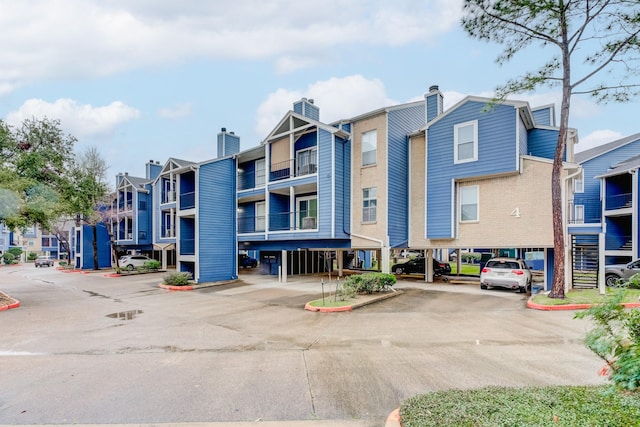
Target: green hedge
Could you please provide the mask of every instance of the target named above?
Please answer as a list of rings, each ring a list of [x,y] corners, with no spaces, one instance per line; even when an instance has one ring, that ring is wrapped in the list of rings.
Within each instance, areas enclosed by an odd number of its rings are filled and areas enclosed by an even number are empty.
[[[357,293],[366,293],[381,292],[392,286],[396,283],[396,278],[394,274],[378,273],[364,273],[366,274],[353,275],[348,277],[343,284],[343,288],[352,288]]]
[[[192,277],[192,274],[188,272],[173,272],[165,275],[163,283],[167,285],[176,286],[181,286],[188,285]]]

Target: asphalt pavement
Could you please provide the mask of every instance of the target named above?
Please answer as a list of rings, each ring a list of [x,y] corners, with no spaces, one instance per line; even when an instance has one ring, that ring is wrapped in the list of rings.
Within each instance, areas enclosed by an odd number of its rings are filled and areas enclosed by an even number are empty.
[[[241,272],[241,282],[184,292],[172,292],[158,287],[162,272],[109,279],[101,273],[68,273],[28,265],[0,268],[0,290],[21,301],[21,307],[0,313],[0,368],[4,374],[0,391],[0,425],[91,424],[210,426],[383,426],[389,413],[414,394],[453,388],[472,388],[494,385],[504,386],[602,384],[605,380],[596,374],[603,364],[581,343],[588,323],[573,319],[573,312],[545,312],[527,309],[525,295],[498,290],[483,291],[476,285],[428,283],[418,279],[402,278],[395,287],[403,289],[403,295],[345,313],[314,313],[303,309],[305,303],[322,295],[335,289],[335,278],[313,276],[291,277],[286,284],[253,271]]]

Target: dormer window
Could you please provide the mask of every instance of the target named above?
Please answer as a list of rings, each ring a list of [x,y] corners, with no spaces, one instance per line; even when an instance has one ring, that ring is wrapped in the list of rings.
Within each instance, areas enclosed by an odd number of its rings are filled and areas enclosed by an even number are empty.
[[[458,124],[454,126],[454,164],[470,162],[478,160],[478,124],[477,120]]]

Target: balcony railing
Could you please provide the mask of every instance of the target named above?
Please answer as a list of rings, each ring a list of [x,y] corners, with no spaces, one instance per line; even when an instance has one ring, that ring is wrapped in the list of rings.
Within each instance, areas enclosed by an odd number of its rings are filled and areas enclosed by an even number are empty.
[[[590,198],[589,199],[573,200],[568,203],[567,220],[569,224],[586,224],[601,223],[601,203],[600,199]]]
[[[164,229],[162,233],[162,238],[174,238],[175,236],[175,230],[173,229]]]
[[[317,230],[318,226],[318,220],[317,216],[313,215],[306,211],[298,212],[288,212],[272,214],[268,217],[262,216],[257,217],[249,215],[238,216],[237,222],[238,226],[238,233],[257,233],[265,231],[263,226],[268,222],[269,224],[269,231],[288,231],[311,230]]]
[[[194,255],[195,253],[195,239],[182,239],[180,242],[180,255]]]
[[[163,204],[175,202],[175,191],[169,191],[171,192],[167,192],[163,193],[162,198],[162,202]]]
[[[182,193],[180,196],[180,209],[185,210],[183,209],[188,209],[195,208],[195,192],[188,192],[186,193]]]
[[[270,180],[275,181],[290,178],[296,176],[302,176],[317,173],[317,162],[313,161],[304,163],[300,162],[295,159],[292,159],[277,163],[271,165]]]
[[[626,194],[621,194],[613,196],[606,197],[605,208],[607,211],[621,209],[632,208],[632,193],[624,193]]]

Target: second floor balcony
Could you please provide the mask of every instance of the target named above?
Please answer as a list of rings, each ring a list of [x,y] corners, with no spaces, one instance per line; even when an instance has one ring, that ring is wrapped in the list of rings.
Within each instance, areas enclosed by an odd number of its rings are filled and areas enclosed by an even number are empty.
[[[605,210],[608,211],[623,209],[627,209],[632,207],[632,193],[625,193],[606,197],[605,202]]]
[[[266,224],[269,224],[268,232],[297,231],[318,231],[318,219],[316,215],[306,211],[300,211],[298,212],[287,212],[272,214],[269,216],[260,216],[246,215],[238,216],[238,234],[255,233],[264,233],[266,231]]]
[[[188,192],[180,194],[180,209],[182,210],[195,208],[195,192]]]
[[[600,199],[589,198],[587,199],[578,199],[570,201],[569,200],[567,212],[567,220],[568,224],[595,224],[601,222],[602,207]]]

